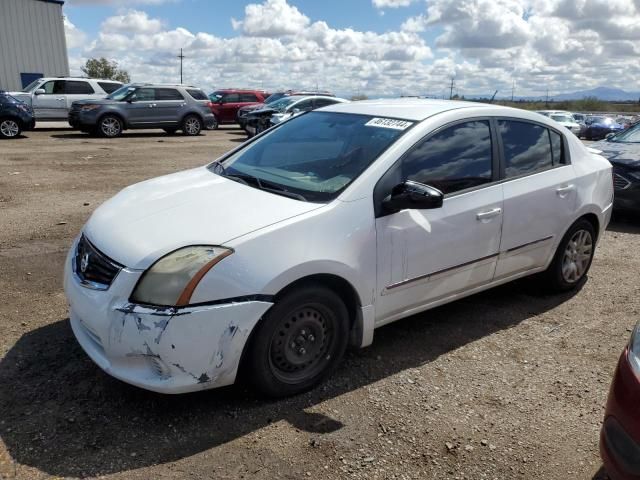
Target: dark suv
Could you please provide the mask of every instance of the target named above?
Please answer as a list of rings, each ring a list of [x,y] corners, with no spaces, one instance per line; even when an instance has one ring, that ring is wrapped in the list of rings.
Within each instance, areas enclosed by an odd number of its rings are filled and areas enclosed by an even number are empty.
[[[140,129],[161,128],[170,135],[181,129],[185,135],[198,135],[203,128],[213,128],[215,119],[211,111],[209,99],[203,91],[193,86],[154,84],[127,84],[103,99],[82,100],[73,103],[68,119],[69,123],[72,127],[87,133],[94,133],[107,137],[117,137],[126,129]]]
[[[0,91],[0,138],[13,138],[19,136],[22,131],[31,130],[35,127],[35,120],[32,109],[23,102],[15,98],[3,91]]]
[[[214,91],[208,96],[211,101],[211,110],[215,116],[216,120],[215,128],[220,124],[236,123],[237,113],[240,108],[251,105],[262,104],[270,94],[260,90],[224,89]]]

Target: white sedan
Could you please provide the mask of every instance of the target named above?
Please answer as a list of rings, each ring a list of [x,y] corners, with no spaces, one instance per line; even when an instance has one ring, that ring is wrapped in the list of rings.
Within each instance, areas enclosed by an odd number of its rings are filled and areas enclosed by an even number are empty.
[[[104,371],[124,381],[156,392],[179,393],[228,385],[244,374],[260,393],[272,396],[292,395],[313,387],[338,366],[347,347],[371,345],[377,327],[530,274],[542,274],[548,287],[559,292],[575,288],[585,280],[597,242],[609,221],[613,196],[611,165],[554,122],[533,113],[492,105],[449,101],[402,99],[337,104],[291,118],[233,150],[210,165],[153,179],[128,187],[96,210],[71,248],[66,263],[65,288],[70,307],[70,323],[81,346]]]

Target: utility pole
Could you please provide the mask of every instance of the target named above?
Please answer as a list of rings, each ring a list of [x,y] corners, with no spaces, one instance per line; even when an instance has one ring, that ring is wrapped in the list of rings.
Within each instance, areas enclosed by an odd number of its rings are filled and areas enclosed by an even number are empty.
[[[547,87],[546,92],[546,98],[545,102],[547,108],[548,107],[549,97],[549,90]]]
[[[180,59],[180,84],[184,83],[183,82],[183,59],[186,58],[183,54],[183,50],[181,47],[180,51],[180,55],[179,55],[176,57]]]
[[[512,84],[512,89],[511,102],[515,101],[514,100],[515,81],[515,79],[513,79]]]
[[[454,77],[451,77],[450,90],[450,95],[449,99],[452,99],[453,95],[454,81]]]

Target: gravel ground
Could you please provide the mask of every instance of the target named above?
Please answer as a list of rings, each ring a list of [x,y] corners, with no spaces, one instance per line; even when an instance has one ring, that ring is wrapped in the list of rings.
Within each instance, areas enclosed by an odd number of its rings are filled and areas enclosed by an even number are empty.
[[[640,219],[613,222],[597,251],[588,281],[574,294],[546,297],[529,280],[519,281],[378,329],[372,347],[350,352],[335,376],[314,391],[278,402],[256,399],[241,386],[180,396],[160,396],[128,386],[105,375],[86,357],[71,335],[61,280],[65,250],[95,207],[123,187],[137,181],[205,163],[244,140],[240,130],[229,127],[195,137],[169,136],[156,131],[128,133],[116,140],[97,139],[59,128],[39,129],[23,138],[0,143],[0,291],[4,293],[0,314],[0,477],[21,479],[61,477],[143,479],[153,478],[280,479],[320,478],[414,479],[590,479],[603,477],[598,452],[598,435],[608,388],[617,359],[639,315]]]

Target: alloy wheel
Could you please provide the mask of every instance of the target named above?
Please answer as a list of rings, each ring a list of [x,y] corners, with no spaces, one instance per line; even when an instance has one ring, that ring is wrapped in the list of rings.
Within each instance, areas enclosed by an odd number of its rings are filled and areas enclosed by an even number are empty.
[[[4,137],[14,137],[19,134],[20,130],[19,126],[16,121],[8,119],[4,120],[0,124],[0,131]]]
[[[583,276],[587,270],[593,253],[593,241],[591,233],[586,230],[577,230],[569,241],[565,249],[562,261],[562,274],[565,281],[571,284],[578,282]]]
[[[108,137],[114,137],[120,134],[121,129],[121,125],[118,119],[111,117],[106,117],[101,123],[101,130],[104,135]]]
[[[190,135],[196,135],[200,132],[201,126],[200,128],[200,123],[198,119],[194,117],[190,117],[185,121],[184,128],[186,132]]]

